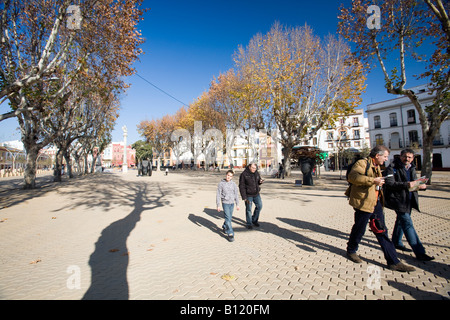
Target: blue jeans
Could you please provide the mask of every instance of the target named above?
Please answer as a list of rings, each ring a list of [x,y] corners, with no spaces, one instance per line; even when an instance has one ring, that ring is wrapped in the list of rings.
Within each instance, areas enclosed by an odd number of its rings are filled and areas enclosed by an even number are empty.
[[[258,196],[251,197],[251,196],[247,197],[247,201],[245,201],[246,211],[246,222],[247,226],[251,226],[253,224],[258,222],[261,209],[262,209],[262,201],[260,195],[256,195]],[[255,209],[252,216],[252,203],[256,204],[255,205]]]
[[[399,246],[403,246],[402,240],[403,232],[407,240],[413,251],[416,255],[425,254],[425,250],[415,230],[411,217],[411,213],[405,212],[407,213],[396,211],[397,216],[394,227],[392,236],[392,240],[395,245]]]
[[[234,232],[232,226],[232,216],[234,208],[234,204],[232,204],[222,203],[222,208],[223,206],[225,220],[223,225],[222,227],[226,234],[227,233],[229,235],[234,235]]]
[[[360,242],[366,230],[369,219],[375,216],[376,213],[378,219],[379,218],[383,225],[385,225],[384,218],[383,208],[380,201],[378,201],[372,213],[365,212],[355,209],[355,213],[354,215],[355,221],[353,226],[351,232],[347,247],[347,253],[356,253]],[[394,265],[401,261],[398,259],[394,244],[389,238],[386,229],[383,233],[375,234],[377,240],[380,245],[386,260],[389,265]]]

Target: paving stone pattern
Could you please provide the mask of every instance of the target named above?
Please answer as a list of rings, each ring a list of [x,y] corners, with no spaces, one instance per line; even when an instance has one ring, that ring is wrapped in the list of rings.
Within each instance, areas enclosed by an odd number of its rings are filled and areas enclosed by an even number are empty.
[[[363,260],[363,264],[354,264],[345,257],[346,245],[353,220],[353,211],[344,195],[345,181],[339,179],[339,173],[323,173],[313,186],[294,186],[295,177],[282,180],[268,178],[262,188],[263,207],[259,228],[245,229],[245,206],[241,202],[239,211],[234,211],[235,242],[229,243],[222,231],[223,215],[215,207],[215,193],[218,182],[226,173],[195,172],[171,173],[156,172],[150,177],[138,177],[132,170],[125,174],[118,172],[79,177],[57,184],[51,182],[51,176],[40,177],[38,190],[27,191],[18,189],[21,180],[4,178],[0,183],[0,300],[98,299],[207,300],[380,300],[449,300],[450,210],[450,174],[442,173],[428,190],[420,194],[421,213],[413,212],[413,221],[428,254],[437,257],[434,261],[420,262],[410,253],[398,252],[402,261],[417,268],[415,272],[402,273],[388,270],[377,240],[368,230],[358,252]],[[392,230],[395,217],[394,211],[386,209],[387,227]],[[237,184],[239,173],[233,178]]]

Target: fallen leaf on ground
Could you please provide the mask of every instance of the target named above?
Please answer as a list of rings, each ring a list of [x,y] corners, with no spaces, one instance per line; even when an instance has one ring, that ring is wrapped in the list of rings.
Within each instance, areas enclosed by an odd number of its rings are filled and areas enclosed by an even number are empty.
[[[109,252],[115,252],[119,251],[119,249],[110,249]]]
[[[237,278],[233,275],[227,274],[225,274],[221,276],[221,278],[227,281],[231,281],[236,279]]]
[[[34,260],[29,263],[31,264],[36,264],[42,261],[41,260],[41,259],[38,258],[37,260]]]

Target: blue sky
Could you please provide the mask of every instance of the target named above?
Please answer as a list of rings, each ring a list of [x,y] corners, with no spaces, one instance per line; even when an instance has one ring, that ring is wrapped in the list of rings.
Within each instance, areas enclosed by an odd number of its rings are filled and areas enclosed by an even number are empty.
[[[124,138],[121,129],[125,124],[128,129],[128,144],[143,138],[137,133],[136,126],[140,121],[160,118],[165,115],[174,113],[185,104],[190,104],[204,92],[208,90],[210,80],[233,67],[232,55],[240,45],[246,46],[255,34],[268,32],[276,20],[284,25],[293,26],[308,24],[318,36],[323,37],[329,33],[336,34],[338,10],[342,2],[349,7],[351,0],[321,0],[307,1],[279,0],[275,1],[263,0],[193,0],[189,1],[183,0],[145,0],[143,6],[149,9],[139,27],[146,41],[142,46],[145,53],[135,65],[138,74],[154,85],[154,87],[135,74],[126,80],[132,86],[122,98],[120,115],[113,133],[113,141],[120,141]],[[368,75],[367,88],[361,108],[368,104],[396,97],[386,94],[381,69],[377,68]],[[0,142],[10,140],[20,140],[20,134],[16,129],[18,120],[10,119],[0,122]],[[168,93],[171,97],[158,90],[155,86]],[[410,81],[408,85],[421,84]],[[5,110],[3,105],[1,111]]]

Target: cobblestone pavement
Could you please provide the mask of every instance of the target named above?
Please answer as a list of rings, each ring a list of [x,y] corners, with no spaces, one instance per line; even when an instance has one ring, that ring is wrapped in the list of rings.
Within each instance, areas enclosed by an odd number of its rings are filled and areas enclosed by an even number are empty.
[[[58,184],[52,183],[50,176],[38,178],[39,189],[29,191],[18,189],[21,180],[9,178],[0,180],[0,299],[9,300],[149,299],[154,300],[377,300],[446,300],[450,298],[450,259],[450,173],[436,173],[433,185],[420,195],[421,213],[413,212],[413,221],[428,254],[436,257],[434,261],[420,262],[410,253],[398,252],[401,260],[417,269],[412,273],[402,273],[389,270],[376,239],[371,232],[367,231],[358,251],[364,262],[356,265],[345,257],[346,245],[353,220],[353,211],[344,195],[346,183],[339,179],[339,173],[323,173],[313,186],[294,186],[294,177],[283,180],[268,178],[262,188],[263,207],[259,227],[252,230],[245,229],[245,208],[243,204],[234,213],[235,242],[229,243],[222,232],[223,214],[215,210],[215,195],[217,184],[225,173],[193,172],[163,174],[158,171],[150,177],[136,177],[136,170],[124,174],[117,172],[78,177]],[[386,209],[387,227],[392,230],[395,212]],[[238,173],[233,180],[238,182]]]

